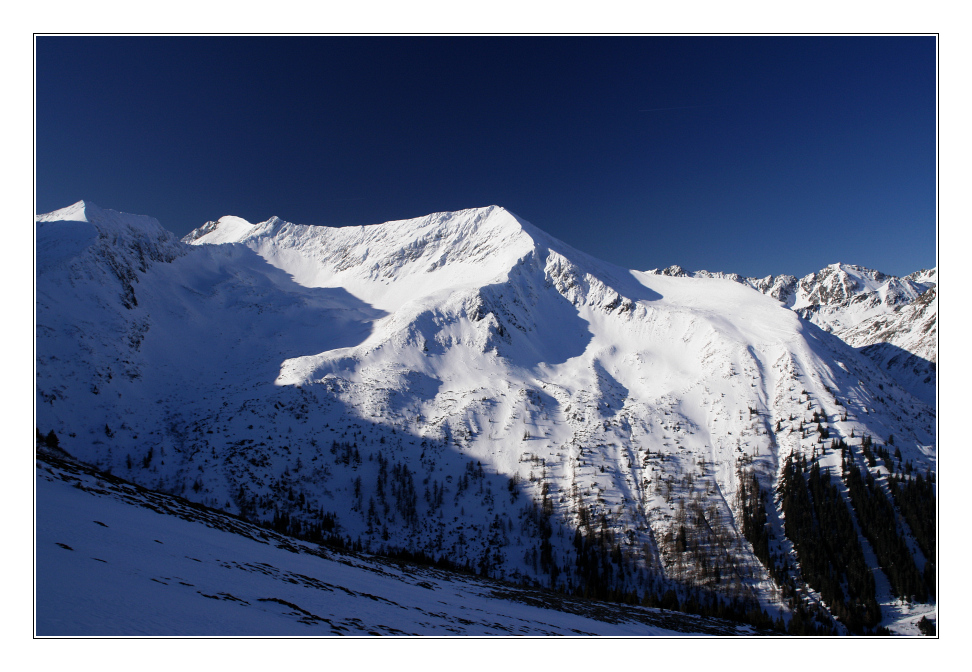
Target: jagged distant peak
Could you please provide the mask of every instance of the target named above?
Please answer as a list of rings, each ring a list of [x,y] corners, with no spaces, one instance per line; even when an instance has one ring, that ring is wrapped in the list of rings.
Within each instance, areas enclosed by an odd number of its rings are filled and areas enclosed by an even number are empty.
[[[932,283],[916,281],[912,276],[898,277],[865,267],[848,264],[833,264],[818,272],[807,275],[799,281],[798,286],[795,307],[832,306],[854,303],[881,304],[891,307],[908,304],[929,288]]]
[[[799,308],[818,305],[833,305],[850,301],[863,294],[877,296],[882,303],[897,305],[909,302],[935,283],[937,269],[923,270],[901,278],[860,265],[836,262],[800,278],[787,274],[769,275],[763,278],[745,277],[733,272],[688,271],[676,263],[664,269],[653,269],[645,273],[664,276],[716,279],[724,279],[747,285],[792,307]]]
[[[937,286],[937,266],[927,269],[922,269],[906,276],[907,279],[917,283],[931,287]]]
[[[848,300],[860,290],[864,279],[869,278],[863,271],[851,266],[838,263],[834,263],[817,272],[806,275],[799,282],[799,294],[798,303],[802,305],[831,304]]]
[[[879,271],[858,265],[836,262],[815,273],[811,273],[803,278],[800,282],[827,282],[833,285],[839,284],[851,291],[863,286],[869,289],[873,283],[883,283],[890,279],[897,279]]]
[[[824,270],[841,271],[847,273],[863,274],[868,275],[875,274],[882,277],[884,274],[880,272],[861,265],[844,263],[845,262],[836,262],[828,265]]]
[[[652,269],[644,272],[647,274],[654,275],[660,275],[672,277],[696,277],[696,272],[689,272],[679,265],[674,264],[664,269]],[[710,276],[701,276],[705,278]]]

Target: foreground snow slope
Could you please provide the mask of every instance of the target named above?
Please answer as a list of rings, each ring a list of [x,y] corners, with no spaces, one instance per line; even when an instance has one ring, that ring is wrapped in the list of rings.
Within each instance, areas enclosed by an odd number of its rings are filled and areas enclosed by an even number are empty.
[[[37,463],[36,634],[40,636],[296,636],[367,635],[586,635],[645,636],[753,634],[751,627],[659,610],[579,600],[454,573],[326,549],[247,524],[213,510],[195,508],[178,498],[145,490],[61,459],[40,455]]]
[[[496,206],[363,227],[331,228],[225,218],[200,228],[179,245],[149,220],[81,205],[38,218],[38,426],[55,430],[70,453],[143,484],[252,517],[332,534],[375,551],[406,548],[508,579],[577,589],[593,585],[640,593],[695,585],[756,601],[775,616],[782,606],[773,583],[741,534],[737,494],[739,472],[753,470],[771,491],[786,454],[813,454],[822,446],[812,415],[831,433],[857,446],[865,433],[884,443],[892,434],[905,459],[921,470],[935,467],[934,410],[901,388],[870,360],[768,296],[729,279],[674,277],[629,271],[592,259]],[[779,553],[791,553],[777,518],[771,520]],[[597,561],[582,549],[584,539],[597,539]]]

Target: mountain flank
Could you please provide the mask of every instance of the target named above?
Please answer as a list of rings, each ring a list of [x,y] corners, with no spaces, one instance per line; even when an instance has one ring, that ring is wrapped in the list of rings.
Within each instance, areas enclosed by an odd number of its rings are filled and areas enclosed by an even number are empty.
[[[378,556],[418,558],[524,587],[651,607],[676,606],[796,634],[906,631],[915,615],[933,611],[934,560],[893,494],[935,478],[935,407],[898,380],[889,361],[839,339],[837,330],[860,326],[892,304],[914,319],[928,276],[898,282],[841,266],[812,286],[773,279],[760,287],[737,278],[625,270],[581,253],[496,205],[363,227],[330,228],[223,217],[178,240],[151,219],[80,204],[37,218],[37,428],[76,458],[109,474],[296,536]],[[826,541],[808,539],[842,510],[850,522],[839,542],[876,569],[872,587],[835,560],[830,571],[806,554]],[[892,508],[893,547],[868,534],[872,513],[862,508],[861,488],[877,488]],[[890,569],[903,563],[903,547],[917,573],[902,579]],[[821,503],[825,491],[829,509],[806,508],[794,497]],[[902,336],[892,347],[918,347]],[[798,515],[818,522],[800,528]]]

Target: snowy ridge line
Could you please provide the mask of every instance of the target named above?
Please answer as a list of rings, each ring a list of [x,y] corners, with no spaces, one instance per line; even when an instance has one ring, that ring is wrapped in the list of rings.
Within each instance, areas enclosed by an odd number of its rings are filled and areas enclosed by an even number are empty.
[[[860,303],[862,294],[870,301],[876,300],[886,306],[904,305],[914,300],[924,292],[937,285],[937,269],[924,269],[900,278],[858,265],[835,263],[820,271],[809,274],[799,279],[791,275],[768,276],[764,278],[744,277],[734,273],[701,271],[690,272],[677,265],[662,269],[651,269],[644,273],[677,277],[708,278],[726,279],[749,286],[773,297],[796,310],[812,306],[840,304],[856,300]]]

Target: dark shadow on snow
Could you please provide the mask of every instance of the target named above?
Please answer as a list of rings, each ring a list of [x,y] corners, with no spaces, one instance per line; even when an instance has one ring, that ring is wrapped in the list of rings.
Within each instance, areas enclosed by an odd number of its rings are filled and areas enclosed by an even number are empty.
[[[154,333],[180,334],[178,349],[158,353],[165,359],[179,361],[197,380],[209,370],[218,377],[225,371],[234,376],[240,375],[241,367],[252,367],[252,379],[264,381],[276,379],[284,360],[358,345],[370,336],[375,321],[387,315],[341,288],[306,287],[297,283],[290,274],[274,266],[243,244],[193,247],[189,254],[158,270],[167,275],[170,282],[156,282],[157,294],[140,299],[154,322],[145,339],[146,354],[154,347],[165,349],[169,343],[155,343]]]
[[[869,358],[906,390],[925,403],[933,407],[936,405],[936,387],[937,377],[936,364],[895,345],[888,343],[877,343],[856,349]]]

